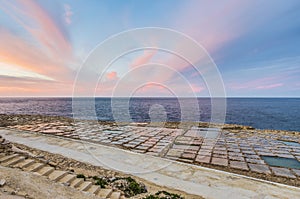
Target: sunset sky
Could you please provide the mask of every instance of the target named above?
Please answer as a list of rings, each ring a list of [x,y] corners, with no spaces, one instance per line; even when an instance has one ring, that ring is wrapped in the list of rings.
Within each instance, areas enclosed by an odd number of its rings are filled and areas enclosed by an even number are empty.
[[[222,76],[227,96],[272,97],[300,97],[300,0],[243,0],[206,1],[198,0],[146,0],[142,1],[100,0],[0,0],[0,96],[72,96],[74,83],[77,72],[92,50],[100,43],[111,36],[121,32],[135,28],[152,27],[158,27],[172,29],[187,35],[197,41],[209,54],[215,63]],[[89,82],[89,76],[98,75],[97,69],[86,74],[84,81],[78,83],[82,96],[88,95],[87,89],[95,89],[95,96],[110,96],[112,91],[125,74],[145,64],[154,63],[164,63],[175,70],[175,74],[168,74],[157,69],[139,74],[139,78],[147,78],[150,83],[140,86],[136,93],[143,96],[168,96],[169,89],[176,90],[178,96],[189,96],[192,92],[198,96],[209,96],[207,86],[200,76],[192,73],[192,66],[165,52],[157,50],[141,50],[121,57],[107,70],[100,86]],[[190,92],[176,77],[178,72],[190,83]],[[154,46],[159,47],[153,35],[152,41]],[[170,89],[154,83],[161,82]],[[132,80],[130,84],[138,84]]]

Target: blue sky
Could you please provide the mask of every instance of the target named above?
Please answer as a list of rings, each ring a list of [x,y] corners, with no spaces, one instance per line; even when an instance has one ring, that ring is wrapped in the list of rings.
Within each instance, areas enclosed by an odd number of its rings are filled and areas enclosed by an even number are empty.
[[[0,54],[0,96],[72,96],[75,75],[82,64],[89,54],[98,44],[114,34],[135,28],[154,27],[169,28],[183,33],[193,38],[206,49],[216,64],[222,76],[227,96],[274,97],[299,97],[300,85],[300,2],[296,0],[266,0],[246,1],[231,0],[225,1],[179,0],[145,0],[141,1],[103,0],[78,0],[74,1],[60,0],[48,1],[44,0],[32,1],[13,0],[9,1],[0,0],[0,35],[1,39]],[[168,63],[172,67],[172,62],[168,62],[169,55],[163,52],[146,50],[126,55],[117,60],[107,72],[104,82],[105,90],[96,89],[95,95],[103,96],[110,95],[124,74],[130,70],[135,63],[143,64],[152,63]],[[197,80],[190,71],[190,66],[183,66],[178,69],[192,85],[191,91],[198,96],[208,96],[207,86],[203,80]],[[164,90],[150,83],[138,91],[143,95],[164,95]],[[162,74],[158,70],[156,75],[151,76],[151,81],[171,82],[170,77],[174,81],[175,77],[171,75],[161,79]],[[82,95],[86,95],[85,88],[94,88],[100,86],[89,84],[89,75],[95,74],[86,74],[86,81],[80,83]],[[185,87],[179,82],[171,84],[179,91],[178,95],[189,95]],[[138,74],[147,76],[149,74]]]

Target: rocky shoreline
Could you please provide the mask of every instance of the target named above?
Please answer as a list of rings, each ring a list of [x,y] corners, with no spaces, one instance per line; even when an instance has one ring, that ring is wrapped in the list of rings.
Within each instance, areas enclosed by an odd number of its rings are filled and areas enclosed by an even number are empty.
[[[92,122],[92,123],[96,122],[100,125],[120,126],[124,125],[128,125],[128,123],[118,123],[110,121],[101,121],[79,120],[75,120],[72,118],[61,116],[40,115],[20,114],[0,114],[0,127],[3,127],[19,125],[27,125],[34,124],[39,122],[44,123],[59,122],[68,125],[73,126],[77,122],[83,121]],[[167,122],[163,124],[164,128],[189,128],[192,126],[196,126],[205,128],[212,127],[220,128],[224,130],[229,130],[233,132],[237,131],[246,130],[246,131],[251,130],[258,130],[261,132],[270,133],[277,133],[291,135],[300,135],[300,132],[294,131],[281,130],[271,129],[255,129],[255,127],[236,124],[213,124],[205,122]],[[134,125],[142,127],[146,126],[151,127],[149,123],[134,123]],[[152,123],[153,128],[154,127],[158,126],[159,128],[162,124],[160,123]]]

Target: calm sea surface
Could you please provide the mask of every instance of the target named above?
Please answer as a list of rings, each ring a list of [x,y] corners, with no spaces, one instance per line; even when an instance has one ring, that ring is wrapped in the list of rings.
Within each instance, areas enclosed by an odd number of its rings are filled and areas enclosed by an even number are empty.
[[[248,125],[261,129],[276,129],[300,131],[300,98],[228,98],[227,102],[226,123],[231,123],[235,124]],[[120,103],[117,109],[118,117],[122,117],[123,113],[128,112],[132,120],[136,122],[146,122],[156,116],[165,115],[160,118],[170,121],[182,121],[182,116],[179,99],[174,98],[130,98],[128,108],[124,103]],[[0,98],[0,113],[5,114],[30,114],[53,115],[65,116],[72,117],[72,98]],[[198,117],[188,118],[184,120],[201,121],[210,121],[211,117],[211,100],[208,98],[198,98],[199,110],[195,109],[194,105],[190,103],[191,99],[180,99],[185,105],[185,110],[189,110],[192,116],[196,110]],[[98,119],[103,120],[110,121],[114,120],[114,115],[111,106],[111,98],[96,98],[95,101],[95,108]],[[121,98],[114,101],[121,102],[125,100]],[[83,100],[94,100],[94,99],[80,99]],[[159,112],[163,109],[165,111]],[[88,118],[88,116],[82,116]]]

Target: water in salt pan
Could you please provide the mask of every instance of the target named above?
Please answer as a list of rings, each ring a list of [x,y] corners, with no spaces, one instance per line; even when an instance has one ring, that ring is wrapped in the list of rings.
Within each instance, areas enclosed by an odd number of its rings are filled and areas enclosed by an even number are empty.
[[[286,144],[284,145],[293,146],[300,147],[300,143],[296,142],[288,141],[282,141],[282,143]]]
[[[267,164],[271,166],[275,166],[289,168],[296,169],[300,169],[300,163],[297,159],[291,158],[287,158],[271,156],[261,156],[261,157]]]

